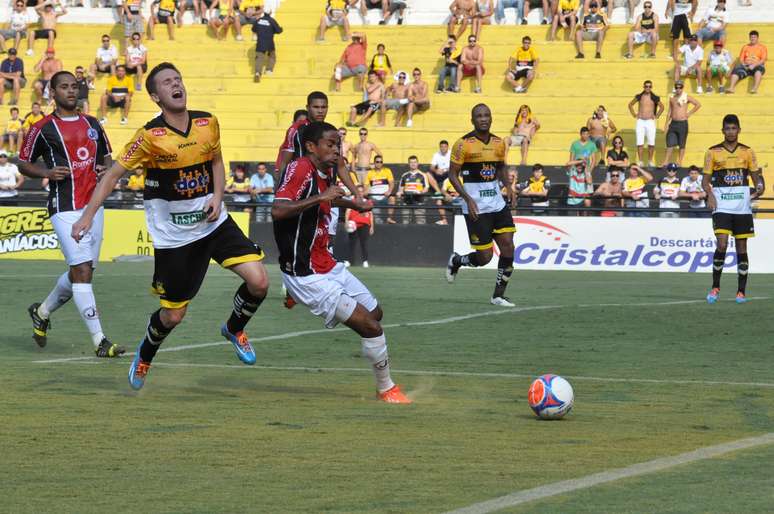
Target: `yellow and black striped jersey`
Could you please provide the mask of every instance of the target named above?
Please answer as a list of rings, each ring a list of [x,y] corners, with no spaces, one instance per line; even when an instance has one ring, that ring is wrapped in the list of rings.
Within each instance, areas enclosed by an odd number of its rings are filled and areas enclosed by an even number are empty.
[[[477,137],[474,132],[470,132],[455,142],[451,152],[451,162],[461,166],[461,176],[465,190],[475,201],[480,213],[498,212],[505,207],[505,203],[499,192],[500,188],[497,173],[498,169],[504,165],[506,154],[506,149],[504,140],[490,133],[488,141],[483,141]],[[467,214],[467,204],[462,204],[463,213]]]
[[[757,159],[753,150],[748,146],[738,143],[732,152],[723,143],[710,147],[705,156],[704,174],[709,175],[717,205],[715,212],[721,212],[733,214],[748,214],[752,213],[750,194],[749,177],[752,172],[758,171]]]

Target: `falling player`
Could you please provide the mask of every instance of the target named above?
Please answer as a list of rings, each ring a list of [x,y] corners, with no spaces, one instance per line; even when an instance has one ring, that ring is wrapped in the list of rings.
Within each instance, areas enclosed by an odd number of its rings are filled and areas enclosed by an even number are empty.
[[[135,390],[143,386],[152,361],[162,342],[184,318],[188,304],[198,292],[212,259],[244,279],[234,296],[232,313],[220,333],[232,343],[239,359],[246,364],[254,364],[256,356],[243,329],[267,295],[268,277],[262,262],[264,252],[247,238],[226,211],[223,202],[225,171],[221,151],[219,125],[216,117],[206,112],[186,110],[187,93],[181,76],[173,64],[164,62],[153,68],[146,78],[146,91],[161,110],[161,114],[146,123],[120,153],[118,159],[102,179],[80,220],[72,227],[72,237],[77,240],[88,236],[95,213],[123,174],[128,170],[144,167],[146,175],[144,197],[147,225],[153,240],[155,266],[152,288],[160,297],[161,308],[151,315],[145,337],[139,345],[129,372],[129,384]]]
[[[101,246],[104,213],[102,209],[94,212],[94,227],[92,232],[78,244],[69,237],[73,223],[77,221],[96,187],[98,176],[111,162],[111,149],[107,138],[99,122],[93,117],[79,113],[76,108],[78,87],[75,77],[70,72],[60,71],[51,76],[50,89],[53,93],[55,108],[54,112],[33,125],[26,135],[19,155],[21,172],[25,175],[49,179],[48,212],[69,269],[59,277],[54,288],[43,302],[32,304],[28,309],[33,325],[33,338],[41,348],[46,345],[51,314],[72,298],[91,335],[97,357],[116,357],[124,353],[124,349],[108,340],[103,333],[92,286],[93,271],[98,261]],[[33,164],[39,157],[45,166]]]
[[[279,259],[283,282],[295,301],[308,307],[312,313],[325,319],[325,327],[332,328],[340,322],[349,327],[362,337],[362,354],[371,363],[376,380],[378,399],[390,403],[412,403],[391,379],[385,335],[380,324],[383,314],[380,306],[369,290],[341,263],[336,262],[328,250],[330,211],[333,205],[363,211],[371,208],[360,202],[343,199],[344,189],[335,185],[335,170],[340,159],[340,140],[337,128],[325,122],[313,122],[306,126],[301,141],[306,155],[291,162],[276,193],[272,209],[274,232],[280,255]]]
[[[492,117],[489,107],[484,104],[478,104],[472,110],[473,131],[460,138],[453,146],[449,174],[450,182],[464,201],[461,205],[468,230],[470,245],[475,251],[466,255],[452,254],[447,265],[446,277],[448,282],[454,282],[460,266],[479,267],[488,264],[493,256],[493,239],[497,244],[500,252],[495,289],[490,301],[494,305],[509,307],[515,306],[504,294],[513,270],[513,257],[514,253],[513,234],[516,230],[509,208],[500,192],[502,183],[510,204],[515,206],[515,193],[505,167],[506,148],[503,140],[490,132]]]
[[[737,258],[738,288],[736,298],[736,303],[744,303],[749,264],[747,249],[747,240],[755,236],[751,200],[761,195],[765,187],[764,180],[757,163],[754,151],[749,147],[738,142],[740,124],[738,116],[734,114],[728,114],[723,118],[722,127],[724,141],[709,148],[706,154],[703,174],[703,188],[710,193],[707,198],[712,214],[713,229],[717,239],[717,244],[713,259],[712,287],[707,297],[708,303],[713,304],[718,301],[721,275],[725,261],[729,235],[734,235]],[[749,179],[752,175],[755,192],[751,194]]]

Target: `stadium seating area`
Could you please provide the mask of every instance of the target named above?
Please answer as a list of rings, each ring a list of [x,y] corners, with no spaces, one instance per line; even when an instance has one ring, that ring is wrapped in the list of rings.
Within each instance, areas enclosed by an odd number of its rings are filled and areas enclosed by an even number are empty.
[[[386,128],[370,127],[370,139],[385,151],[385,162],[403,162],[415,152],[423,162],[428,162],[440,139],[453,139],[469,130],[469,112],[474,103],[485,102],[494,110],[493,132],[504,135],[510,130],[516,109],[526,102],[543,125],[530,150],[530,163],[561,164],[567,160],[568,147],[598,104],[605,105],[633,155],[634,121],[626,106],[646,78],[654,81],[657,94],[665,97],[671,89],[668,24],[662,24],[658,59],[644,59],[640,50],[631,62],[624,59],[627,25],[614,25],[609,31],[601,59],[576,60],[572,42],[545,42],[548,27],[532,24],[524,26],[505,25],[484,27],[481,37],[487,71],[482,94],[473,94],[470,79],[464,80],[461,94],[433,94],[431,111],[416,116],[413,128],[392,128],[389,114]],[[352,80],[345,81],[341,94],[332,92],[332,69],[345,45],[334,29],[329,30],[325,43],[313,42],[323,0],[284,0],[274,16],[286,30],[276,38],[278,62],[274,75],[257,84],[252,82],[252,59],[254,44],[250,42],[249,27],[243,29],[246,41],[216,41],[203,25],[187,25],[176,31],[176,41],[168,41],[164,30],[157,30],[157,40],[143,43],[149,48],[149,66],[166,59],[181,68],[189,91],[189,107],[213,111],[221,120],[225,159],[239,161],[274,161],[278,146],[295,110],[303,106],[306,93],[317,88],[328,92],[331,98],[330,122],[344,125],[350,105],[362,100]],[[700,164],[705,148],[720,140],[719,123],[722,114],[736,111],[742,119],[744,142],[755,148],[763,165],[774,157],[769,120],[774,116],[774,86],[767,75],[757,96],[748,94],[748,81],[744,81],[734,97],[715,94],[696,95],[703,107],[692,120],[685,164]],[[395,70],[423,69],[426,80],[433,86],[441,60],[438,51],[445,37],[444,14],[438,1],[430,0],[414,11],[411,3],[406,25],[363,26],[368,36],[370,57],[379,42],[385,44]],[[102,33],[108,32],[118,41],[123,35],[122,25],[60,24],[56,53],[67,69],[91,63]],[[506,62],[524,35],[530,35],[541,60],[537,78],[527,95],[515,95],[503,80]],[[144,92],[136,93],[128,126],[120,126],[118,112],[109,114],[108,132],[115,147],[124,144],[139,125],[158,111]],[[736,57],[753,25],[733,22],[728,29],[727,49]],[[31,83],[33,65],[44,50],[44,41],[37,41],[34,57],[24,56],[26,74]],[[763,45],[774,42],[774,25],[756,23]],[[94,110],[106,83],[103,74],[90,98]],[[20,105],[23,114],[30,103],[30,87],[24,88]],[[663,154],[663,135],[659,126],[658,159]],[[517,150],[511,150],[510,162],[518,162]],[[411,25],[417,21],[427,23],[434,18],[436,25]],[[352,13],[353,24],[361,22],[359,14]],[[749,13],[735,6],[733,12]],[[689,93],[696,88],[690,80]],[[4,106],[2,120],[8,115]],[[767,183],[774,183],[770,174]]]

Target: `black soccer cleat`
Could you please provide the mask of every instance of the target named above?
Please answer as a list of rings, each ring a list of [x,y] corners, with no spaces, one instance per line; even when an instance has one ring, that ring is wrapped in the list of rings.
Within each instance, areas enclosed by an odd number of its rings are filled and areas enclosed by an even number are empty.
[[[38,346],[42,348],[46,346],[47,342],[47,332],[50,326],[50,320],[42,318],[37,312],[38,308],[41,304],[37,302],[28,307],[28,312],[32,320],[33,330],[33,338]]]
[[[126,352],[125,348],[116,344],[112,343],[106,338],[103,338],[98,347],[95,348],[95,352],[97,357],[104,358],[115,358],[121,356]]]
[[[459,255],[455,252],[453,252],[450,257],[447,264],[446,271],[446,278],[448,283],[453,283],[459,270],[460,266],[459,264],[455,264],[455,262],[459,262]]]

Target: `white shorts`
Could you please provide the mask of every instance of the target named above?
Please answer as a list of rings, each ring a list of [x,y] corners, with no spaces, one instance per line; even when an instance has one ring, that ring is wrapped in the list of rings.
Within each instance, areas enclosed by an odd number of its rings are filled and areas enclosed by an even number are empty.
[[[296,302],[307,306],[313,314],[324,318],[326,328],[334,328],[339,322],[336,318],[336,310],[341,296],[346,294],[369,311],[373,311],[378,306],[378,302],[368,289],[341,263],[337,263],[335,267],[329,272],[324,274],[316,274],[299,277],[282,273],[282,280],[288,292]]]
[[[330,236],[335,236],[337,232],[338,222],[340,211],[338,207],[332,207],[330,213],[330,221],[328,227],[328,232]]]
[[[696,68],[690,68],[684,65],[680,65],[680,71],[681,75],[688,76],[696,76],[697,70]]]
[[[61,250],[69,267],[91,261],[92,267],[96,267],[99,257],[103,234],[104,218],[104,208],[100,208],[95,215],[90,231],[84,235],[80,242],[76,242],[71,235],[72,225],[80,219],[84,209],[73,211],[68,211],[56,213],[51,217],[51,221],[58,238]]]
[[[635,31],[633,40],[635,44],[637,44],[650,43],[652,39],[652,33],[648,32],[649,33],[636,32]]]
[[[656,121],[652,119],[650,120],[637,119],[635,128],[636,138],[636,146],[643,146],[647,138],[647,146],[655,146],[656,134]]]
[[[336,17],[332,17],[331,15],[326,15],[325,20],[326,27],[340,26],[344,26],[344,19],[347,14],[341,14]],[[335,13],[338,14],[340,13]]]

